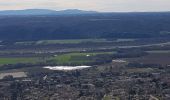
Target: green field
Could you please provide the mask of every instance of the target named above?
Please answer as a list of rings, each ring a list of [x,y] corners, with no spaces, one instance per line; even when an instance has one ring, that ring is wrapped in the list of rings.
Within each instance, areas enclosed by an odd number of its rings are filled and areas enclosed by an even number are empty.
[[[84,63],[94,62],[94,60],[90,59],[93,57],[97,55],[104,54],[112,54],[116,52],[98,52],[96,53],[71,53],[60,55],[57,56],[50,59],[49,61],[51,61],[58,64],[86,64]]]
[[[47,58],[35,57],[12,57],[4,58],[0,58],[0,65],[11,64],[26,63],[30,63],[35,64],[41,62],[48,63],[46,64],[50,63],[63,65],[70,64],[84,64],[92,62],[96,62],[95,61],[94,59],[91,59],[97,55],[106,54],[112,54],[117,52],[96,52],[94,53],[72,53],[62,54],[52,57]]]
[[[8,64],[12,64],[23,63],[34,63],[42,61],[39,59],[41,58],[31,57],[23,57],[21,58],[0,58],[0,65]]]

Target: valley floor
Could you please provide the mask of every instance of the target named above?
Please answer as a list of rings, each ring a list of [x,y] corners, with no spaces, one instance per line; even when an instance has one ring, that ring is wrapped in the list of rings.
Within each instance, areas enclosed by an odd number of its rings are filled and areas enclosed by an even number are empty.
[[[165,38],[151,38],[149,39],[104,39],[92,40],[88,39],[84,40],[46,40],[26,42],[24,41],[16,41],[10,44],[1,42],[0,53],[0,100],[150,100],[170,100],[170,51],[170,46],[169,39]]]

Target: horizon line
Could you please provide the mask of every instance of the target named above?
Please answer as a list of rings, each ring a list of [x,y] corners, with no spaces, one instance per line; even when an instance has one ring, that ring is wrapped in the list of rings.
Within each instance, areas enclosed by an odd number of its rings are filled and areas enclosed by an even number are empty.
[[[100,13],[146,13],[149,12],[147,13],[151,12],[149,13],[163,12],[170,12],[170,10],[161,11],[163,10],[157,11],[103,11],[91,10],[77,9],[76,8],[64,9],[57,10],[55,9],[41,8],[27,8],[25,9],[12,9],[0,10],[0,12],[3,11],[17,11],[30,10],[45,10],[58,11],[72,10],[88,11],[92,11]]]

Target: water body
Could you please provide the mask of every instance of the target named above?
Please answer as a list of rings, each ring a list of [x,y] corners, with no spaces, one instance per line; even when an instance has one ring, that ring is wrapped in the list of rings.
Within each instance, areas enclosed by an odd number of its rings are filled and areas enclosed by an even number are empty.
[[[48,69],[53,70],[66,71],[77,70],[93,67],[91,66],[45,66],[44,68]]]

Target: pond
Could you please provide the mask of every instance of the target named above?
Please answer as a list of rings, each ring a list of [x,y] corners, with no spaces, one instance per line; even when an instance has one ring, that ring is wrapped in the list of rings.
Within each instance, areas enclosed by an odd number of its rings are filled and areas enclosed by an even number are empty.
[[[88,68],[92,67],[90,66],[45,66],[44,68],[52,70],[58,70],[65,71],[78,70]]]

